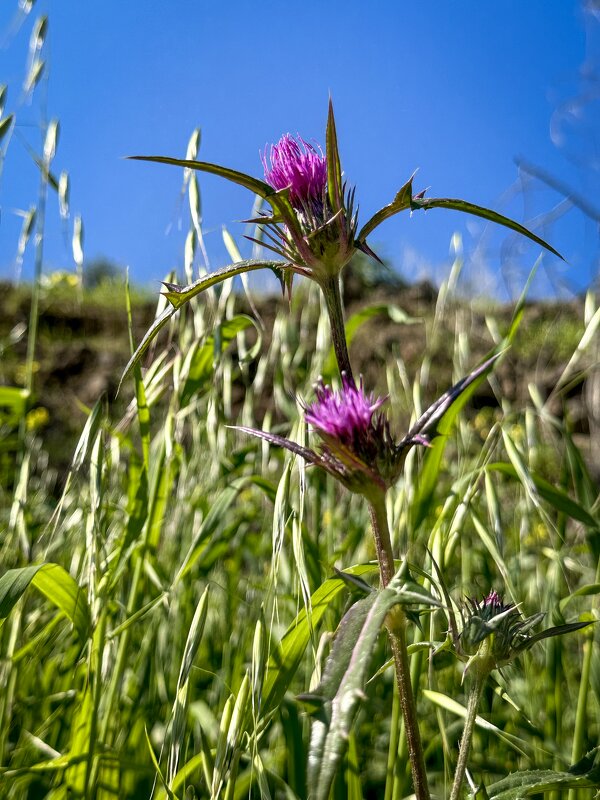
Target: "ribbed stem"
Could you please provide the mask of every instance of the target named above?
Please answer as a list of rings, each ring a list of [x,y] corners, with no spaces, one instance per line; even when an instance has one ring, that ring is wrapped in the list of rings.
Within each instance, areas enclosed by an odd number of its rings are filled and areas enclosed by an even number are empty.
[[[396,678],[403,717],[415,797],[419,800],[429,800],[430,796],[428,786],[424,757],[419,728],[415,701],[411,681],[406,636],[406,617],[401,607],[397,606],[390,615],[392,621],[387,625],[395,667]],[[394,575],[395,567],[385,504],[385,492],[382,490],[369,498],[369,508],[379,564],[382,586],[386,587]]]
[[[349,379],[354,379],[348,353],[345,330],[344,318],[339,275],[324,278],[320,283],[325,299],[330,323],[332,342],[340,374],[345,373]]]
[[[473,682],[471,688],[468,700],[466,717],[459,751],[459,755],[450,800],[458,800],[464,779],[470,751],[477,712],[487,677],[487,672],[477,671]]]

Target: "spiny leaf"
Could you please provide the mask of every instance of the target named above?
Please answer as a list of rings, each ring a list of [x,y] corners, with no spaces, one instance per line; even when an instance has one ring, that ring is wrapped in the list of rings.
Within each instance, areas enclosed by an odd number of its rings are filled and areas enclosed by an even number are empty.
[[[363,244],[370,233],[384,221],[394,215],[404,210],[428,210],[434,208],[445,208],[476,216],[506,227],[528,238],[564,260],[560,253],[545,241],[521,224],[505,216],[487,208],[463,200],[452,198],[424,198],[424,191],[416,195],[412,195],[412,182],[414,178],[414,173],[407,183],[401,188],[392,202],[378,211],[363,227],[357,236],[357,247]]]
[[[281,436],[274,434],[243,426],[230,426],[234,429],[262,439],[274,445],[283,447],[305,459],[309,463],[315,463],[319,462],[320,458],[315,452]]]
[[[343,206],[342,183],[342,174],[337,140],[337,136],[332,102],[330,97],[326,135],[327,182],[327,192],[329,201],[335,213]]]
[[[374,647],[387,614],[394,605],[402,600],[401,589],[402,575],[396,574],[386,589],[373,593],[354,604],[341,621],[332,650],[325,667],[320,685],[308,698],[317,710],[318,717],[313,721],[309,753],[308,780],[314,800],[327,800],[338,766],[345,751],[359,702],[364,696],[364,688]]]
[[[598,775],[594,773],[577,775],[570,772],[560,772],[552,770],[529,770],[514,773],[487,788],[488,795],[491,800],[522,800],[527,797],[545,795],[549,792],[560,792],[579,789],[594,788],[600,786]]]
[[[438,435],[441,421],[450,408],[466,391],[470,387],[476,388],[491,370],[495,362],[501,354],[497,353],[484,362],[467,376],[463,378],[455,384],[433,403],[420,417],[403,440],[407,445],[411,444],[412,440],[418,436],[428,440]]]
[[[265,182],[244,173],[214,163],[168,157],[164,156],[128,156],[128,160],[135,160],[162,163],[182,167],[188,169],[206,172],[218,175],[246,188],[266,199],[276,191]]]
[[[263,691],[262,715],[265,716],[280,704],[299,665],[310,638],[312,631],[316,630],[326,611],[345,587],[345,582],[337,577],[327,579],[312,595],[310,604],[311,614],[309,619],[304,608],[289,627],[278,646],[273,652],[269,660]],[[359,576],[376,572],[378,567],[374,564],[362,564],[346,568],[344,573]]]
[[[279,270],[289,266],[287,262],[255,260],[251,259],[232,264],[203,277],[188,286],[180,286],[175,284],[163,282],[168,291],[163,293],[175,309],[179,308],[192,298],[214,285],[243,273],[265,268]]]
[[[546,638],[562,635],[582,629],[594,623],[594,619],[580,622],[568,623],[546,629],[528,637],[516,648],[520,651],[528,649],[534,644]]]
[[[125,379],[129,376],[161,329],[165,326],[177,310],[192,298],[214,285],[244,272],[265,268],[282,269],[288,265],[284,262],[253,260],[248,260],[227,266],[208,275],[203,277],[189,286],[185,286],[164,282],[168,291],[164,293],[171,304],[154,322],[143,338],[126,366],[118,386],[117,395]]]
[[[421,209],[426,210],[433,208],[444,208],[465,213],[485,219],[508,228],[530,239],[551,252],[563,260],[561,254],[546,242],[521,224],[505,216],[491,210],[463,200],[450,198],[427,198],[413,197],[411,204],[411,210]]]
[[[364,244],[367,236],[384,221],[398,213],[411,207],[412,193],[412,184],[414,175],[402,186],[395,196],[393,201],[376,212],[362,228],[358,234],[357,241],[360,245]]]
[[[426,516],[436,485],[442,458],[448,438],[443,435],[449,433],[454,422],[460,411],[491,369],[496,359],[501,354],[496,354],[481,365],[468,376],[462,379],[436,401],[430,407],[413,426],[403,441],[409,447],[412,439],[413,443],[428,443],[433,436],[442,435],[433,442],[426,455],[417,496],[413,504],[414,524],[416,528]]]

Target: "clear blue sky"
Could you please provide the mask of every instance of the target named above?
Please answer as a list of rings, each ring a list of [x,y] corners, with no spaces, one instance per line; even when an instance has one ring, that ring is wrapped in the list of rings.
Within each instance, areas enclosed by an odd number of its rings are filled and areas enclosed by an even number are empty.
[[[597,64],[600,21],[583,14],[578,0],[519,0],[404,3],[397,0],[291,3],[191,0],[104,0],[100,2],[38,0],[17,33],[11,32],[18,0],[3,0],[0,9],[0,81],[9,85],[6,112],[17,113],[17,128],[9,142],[0,183],[0,276],[13,277],[21,219],[13,212],[36,202],[38,174],[21,141],[39,150],[40,105],[46,93],[48,116],[59,118],[62,130],[53,171],[69,170],[71,178],[71,217],[80,212],[84,220],[86,260],[103,255],[129,267],[135,281],[156,282],[171,268],[183,269],[183,240],[188,226],[187,205],[180,203],[181,171],[176,168],[122,160],[128,154],[184,155],[190,133],[198,125],[202,130],[201,158],[262,176],[258,150],[287,131],[323,142],[328,95],[334,99],[344,174],[356,186],[362,220],[386,203],[417,167],[416,188],[430,187],[429,195],[461,197],[527,221],[552,208],[561,197],[537,185],[511,195],[518,174],[513,157],[520,155],[543,167],[600,206],[598,163],[599,105],[587,107],[575,124],[560,117],[561,148],[549,138],[552,113],[587,87],[579,73],[584,62]],[[409,279],[431,275],[439,281],[449,266],[449,241],[454,230],[461,231],[468,259],[466,277],[475,289],[495,284],[516,293],[540,251],[534,244],[515,255],[509,239],[462,215],[436,210],[423,214],[401,215],[379,227],[370,244]],[[590,283],[598,271],[598,227],[573,210],[550,227],[538,230],[570,261],[566,267],[548,255],[537,285],[538,294],[565,286],[576,290]],[[201,176],[204,224],[212,268],[229,261],[221,241],[221,224],[240,237],[253,200],[250,194],[215,177]],[[31,25],[41,13],[49,14],[49,31],[43,54],[48,59],[48,81],[39,85],[30,104],[21,102]],[[61,226],[54,194],[49,203],[45,267],[73,269],[69,237]],[[583,156],[584,166],[569,162],[567,151]],[[31,275],[32,245],[22,274]]]

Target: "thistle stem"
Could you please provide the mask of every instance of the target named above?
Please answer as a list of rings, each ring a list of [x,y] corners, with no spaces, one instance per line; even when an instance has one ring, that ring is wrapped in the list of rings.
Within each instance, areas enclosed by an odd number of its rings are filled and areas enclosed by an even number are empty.
[[[395,667],[396,678],[403,717],[415,797],[419,800],[429,800],[429,792],[423,751],[418,724],[416,705],[411,682],[406,636],[406,617],[402,608],[398,606],[390,613],[391,622],[388,622],[388,630]],[[395,567],[385,504],[385,492],[381,490],[369,498],[369,509],[380,569],[381,581],[384,588],[388,585],[395,572]]]
[[[330,323],[332,342],[340,374],[345,373],[349,379],[354,380],[348,352],[346,339],[343,308],[341,294],[340,279],[338,275],[333,275],[323,280],[320,285],[324,295]]]
[[[488,672],[482,671],[476,671],[469,695],[465,723],[459,751],[459,755],[451,793],[450,800],[458,800],[464,779],[470,751],[478,707],[480,702],[487,677]]]

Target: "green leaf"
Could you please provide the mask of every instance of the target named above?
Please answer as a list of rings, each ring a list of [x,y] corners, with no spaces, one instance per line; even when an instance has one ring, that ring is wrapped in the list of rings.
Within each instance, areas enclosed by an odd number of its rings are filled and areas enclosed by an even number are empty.
[[[10,114],[0,121],[0,142],[4,137],[7,133],[11,126],[14,119],[14,114]]]
[[[275,194],[275,190],[265,182],[246,174],[214,163],[160,156],[129,156],[128,160],[135,160],[162,163],[182,167],[188,169],[206,172],[217,175],[231,181],[248,189],[261,197],[266,199]]]
[[[413,197],[410,206],[412,210],[420,209],[427,210],[433,208],[443,208],[458,211],[482,218],[508,228],[530,239],[551,252],[555,255],[564,260],[560,253],[542,239],[521,224],[505,216],[491,210],[463,200],[448,198],[427,198]]]
[[[184,287],[169,283],[164,284],[169,290],[163,293],[175,308],[179,308],[192,298],[214,285],[243,273],[265,268],[276,270],[284,268],[288,266],[287,262],[279,261],[245,260],[227,266],[202,278],[190,285]]]
[[[357,237],[358,243],[364,243],[367,237],[376,228],[387,219],[404,210],[411,208],[412,194],[412,184],[414,175],[402,186],[395,196],[393,201],[376,212],[361,229]]]
[[[563,613],[568,604],[575,598],[580,597],[600,594],[600,583],[595,583],[593,584],[586,584],[562,599],[559,604],[560,613]]]
[[[579,622],[569,623],[549,628],[530,636],[528,636],[526,640],[522,642],[518,649],[520,651],[528,649],[538,642],[544,639],[566,634],[580,630],[594,623],[596,620],[589,620]]]
[[[311,795],[315,800],[327,800],[339,764],[345,751],[359,703],[364,697],[364,688],[375,645],[386,616],[392,607],[402,600],[401,586],[404,576],[398,573],[386,588],[370,595],[354,604],[344,616],[339,626],[331,653],[326,663],[320,685],[307,698],[318,708],[312,728],[309,752],[308,783],[312,790]]]
[[[0,386],[0,421],[7,425],[13,425],[19,422],[26,412],[30,394],[28,390],[23,388],[10,386]]]
[[[496,354],[490,358],[446,392],[427,409],[413,426],[403,441],[408,446],[422,436],[426,441],[437,435],[426,453],[419,483],[418,493],[412,507],[415,529],[424,520],[428,512],[436,486],[442,458],[448,439],[447,437],[460,411],[489,373],[500,354]]]
[[[489,358],[467,376],[456,383],[442,395],[424,412],[413,426],[403,441],[408,445],[412,444],[412,440],[418,437],[429,440],[441,434],[448,434],[455,416],[482,381],[491,371],[500,354],[498,353]],[[449,413],[454,406],[454,413],[451,417]]]
[[[592,767],[588,772],[581,774],[576,774],[570,771],[566,772],[560,772],[552,770],[531,770],[512,773],[507,777],[488,787],[487,790],[490,800],[521,800],[525,798],[550,792],[562,792],[567,790],[576,789],[596,788],[600,786],[600,776],[598,772],[598,767]]]
[[[598,529],[599,523],[595,517],[563,491],[554,486],[540,476],[528,469],[527,477],[533,484],[539,495],[558,511],[584,524],[592,529]],[[504,462],[496,462],[486,465],[486,470],[499,472],[506,475],[516,481],[520,481],[516,468],[511,464]]]
[[[523,755],[527,756],[526,751],[522,748],[527,748],[528,744],[525,740],[512,734],[508,733],[479,715],[477,715],[475,724],[478,728],[492,733]],[[422,692],[423,696],[431,702],[443,709],[462,718],[466,718],[466,708],[456,700],[442,693],[433,690],[423,689]]]
[[[30,584],[34,586],[63,613],[70,619],[82,643],[87,640],[92,622],[85,592],[62,566],[54,563],[44,563],[21,568],[8,570],[0,579],[0,620],[5,619]]]
[[[174,586],[188,574],[202,553],[206,542],[212,535],[223,530],[225,516],[239,493],[246,485],[245,478],[232,482],[220,493],[212,504],[192,542],[176,576],[173,581]]]
[[[329,104],[326,134],[327,185],[327,190],[328,198],[332,209],[335,213],[343,206],[342,173],[338,147],[337,136],[332,101],[330,97]]]
[[[94,713],[94,700],[91,682],[88,680],[77,700],[77,709],[71,721],[69,729],[70,736],[69,751],[71,762],[65,774],[65,782],[68,788],[68,796],[81,797],[85,795],[88,784],[91,754],[89,750],[93,727]]]
[[[170,789],[174,791],[173,785],[177,775],[181,743],[184,739],[186,718],[189,704],[189,675],[203,635],[208,608],[209,587],[207,586],[204,591],[197,606],[189,629],[178,676],[175,700],[173,706],[171,724],[171,743],[168,761],[167,774],[167,782]]]
[[[356,238],[359,244],[364,242],[369,234],[385,220],[402,211],[409,209],[413,211],[421,209],[443,208],[458,211],[482,218],[508,228],[530,239],[564,260],[560,253],[542,239],[521,224],[505,216],[484,207],[463,200],[450,198],[426,198],[421,195],[412,195],[412,187],[413,175],[405,185],[401,188],[392,202],[378,211],[363,227]]]
[[[125,379],[130,375],[162,328],[168,323],[171,318],[177,311],[176,307],[171,306],[166,308],[160,316],[155,319],[153,323],[144,336],[142,340],[128,362],[122,375],[117,390],[117,396],[119,393],[122,385]]]
[[[326,580],[311,596],[311,609],[310,618],[307,617],[306,609],[302,609],[287,631],[269,659],[263,692],[263,702],[261,713],[265,716],[280,705],[293,677],[299,666],[312,633],[317,629],[327,610],[345,587],[345,581],[338,577],[333,577]],[[358,576],[368,574],[378,570],[375,564],[362,564],[347,568],[343,572]]]

